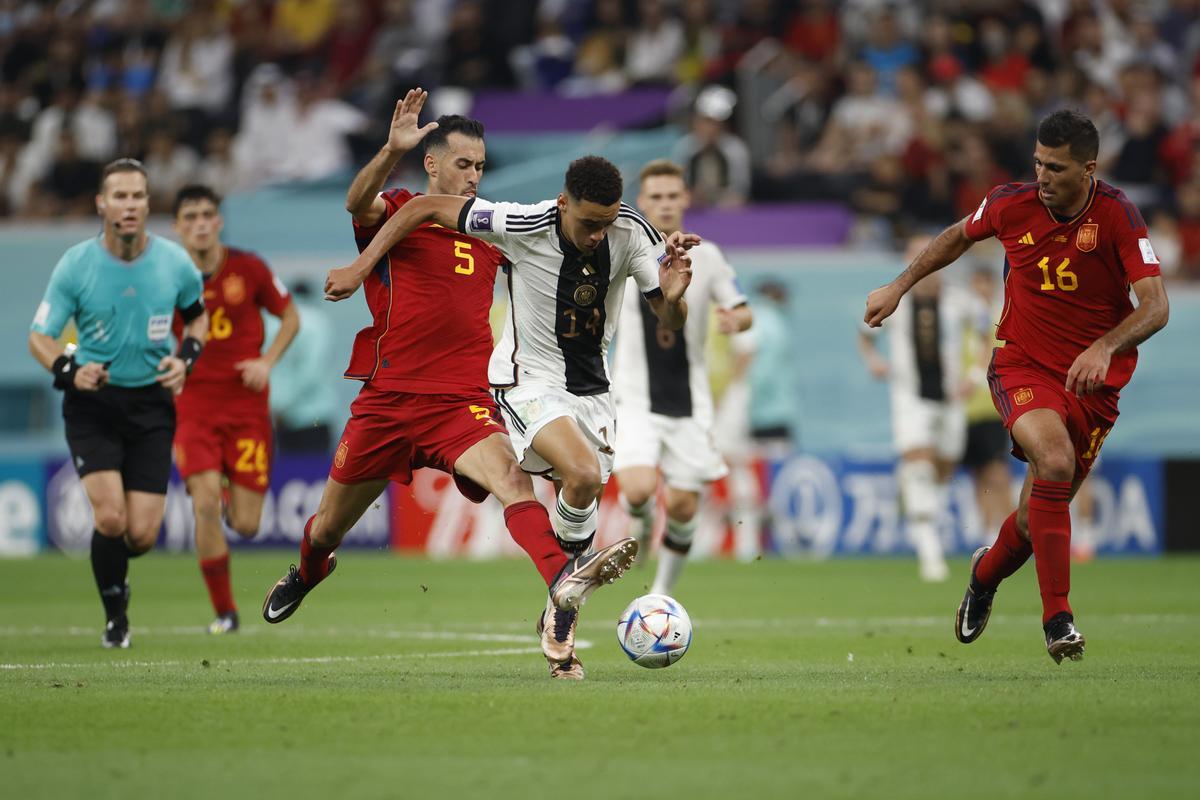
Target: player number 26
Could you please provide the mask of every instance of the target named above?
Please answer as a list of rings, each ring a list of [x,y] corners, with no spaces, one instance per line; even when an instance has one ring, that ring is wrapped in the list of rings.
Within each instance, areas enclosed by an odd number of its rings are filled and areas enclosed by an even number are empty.
[[[1054,275],[1057,280],[1057,289],[1064,291],[1075,291],[1078,287],[1078,276],[1069,270],[1070,258],[1063,258],[1054,271]],[[1039,289],[1046,291],[1055,290],[1056,284],[1051,280],[1050,257],[1043,257],[1038,265],[1043,273],[1043,282]]]
[[[236,472],[244,472],[267,473],[268,463],[266,445],[264,441],[247,438],[239,438],[235,443],[240,455],[235,466]]]
[[[455,266],[455,272],[459,274],[468,275],[472,275],[474,271],[474,259],[471,251],[472,247],[471,243],[462,241],[454,241],[454,248],[455,257],[461,261]]]

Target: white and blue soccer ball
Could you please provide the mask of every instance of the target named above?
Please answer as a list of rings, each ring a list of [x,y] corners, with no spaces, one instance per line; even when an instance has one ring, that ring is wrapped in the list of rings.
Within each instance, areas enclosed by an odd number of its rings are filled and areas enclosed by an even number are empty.
[[[640,666],[653,669],[667,667],[679,660],[687,651],[692,641],[692,625],[686,610],[673,598],[659,594],[649,594],[637,598],[630,603],[621,615],[617,625],[617,638],[622,649],[629,658]]]

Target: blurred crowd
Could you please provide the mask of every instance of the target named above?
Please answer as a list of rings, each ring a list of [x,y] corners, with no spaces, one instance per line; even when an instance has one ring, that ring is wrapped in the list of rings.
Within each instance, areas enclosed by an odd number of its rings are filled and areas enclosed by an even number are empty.
[[[847,204],[862,216],[864,236],[893,241],[968,214],[993,184],[1030,177],[1035,123],[1050,109],[1075,106],[1091,116],[1101,131],[1099,174],[1127,191],[1151,222],[1164,263],[1178,264],[1178,275],[1200,277],[1200,0],[932,0],[898,3],[879,0],[175,0],[0,0],[0,215],[32,217],[90,214],[99,166],[116,155],[140,157],[149,169],[157,209],[186,181],[203,180],[225,193],[269,183],[340,176],[376,146],[395,99],[411,86],[527,90],[586,96],[648,86],[667,87],[688,97],[685,133],[673,155],[686,164],[700,203],[735,205],[749,201],[830,200]]]

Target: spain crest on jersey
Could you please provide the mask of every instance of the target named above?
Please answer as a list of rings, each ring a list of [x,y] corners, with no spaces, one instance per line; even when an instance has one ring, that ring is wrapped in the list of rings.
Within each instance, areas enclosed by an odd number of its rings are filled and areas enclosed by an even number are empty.
[[[1085,223],[1079,227],[1076,237],[1076,245],[1078,250],[1082,252],[1089,252],[1095,249],[1098,241],[1098,224],[1094,223]]]
[[[1014,392],[1013,399],[1017,405],[1025,405],[1032,401],[1034,394],[1032,389],[1028,387],[1024,387]]]
[[[245,298],[245,294],[246,288],[244,279],[238,275],[232,275],[222,280],[222,291],[224,295],[225,302],[236,305],[241,303]]]

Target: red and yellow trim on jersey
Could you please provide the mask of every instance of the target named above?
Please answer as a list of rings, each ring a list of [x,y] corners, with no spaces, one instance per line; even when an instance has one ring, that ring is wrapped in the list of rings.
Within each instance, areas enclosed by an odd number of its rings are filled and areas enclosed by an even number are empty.
[[[1096,199],[1098,187],[1098,183],[1095,177],[1091,177],[1091,185],[1087,202],[1081,210],[1070,219],[1064,222],[1059,219],[1054,213],[1039,200],[1045,211],[1050,217],[1053,224],[1070,226],[1079,221],[1083,216],[1089,212]]]

